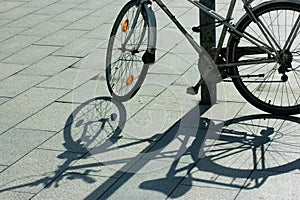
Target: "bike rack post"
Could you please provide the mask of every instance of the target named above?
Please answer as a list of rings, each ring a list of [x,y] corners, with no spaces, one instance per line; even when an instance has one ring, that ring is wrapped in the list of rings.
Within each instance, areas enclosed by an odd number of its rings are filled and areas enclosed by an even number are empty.
[[[199,17],[200,23],[200,43],[201,45],[211,56],[214,60],[213,49],[216,44],[216,31],[214,18],[211,17],[205,13],[200,10],[199,12],[200,18]],[[201,84],[201,104],[212,105],[216,103],[217,96],[217,92],[216,83],[208,84],[207,85],[205,82]],[[201,3],[211,9],[215,10],[215,0],[199,0],[200,2]],[[201,65],[200,56],[199,58],[198,65],[199,69],[199,71],[201,67],[205,68],[208,66],[203,66]]]

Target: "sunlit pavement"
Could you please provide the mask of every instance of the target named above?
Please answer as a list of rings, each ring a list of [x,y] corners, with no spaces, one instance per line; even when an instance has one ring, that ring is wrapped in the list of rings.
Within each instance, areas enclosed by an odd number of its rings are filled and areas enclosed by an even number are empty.
[[[0,199],[200,199],[300,199],[299,185],[300,119],[296,116],[286,118],[267,114],[255,108],[244,100],[236,90],[231,82],[223,82],[217,85],[217,103],[211,106],[199,105],[201,94],[193,96],[186,94],[186,89],[198,81],[198,56],[181,34],[164,14],[154,5],[158,26],[157,62],[151,66],[143,86],[134,98],[123,104],[111,99],[106,86],[105,75],[105,57],[107,44],[112,24],[117,14],[126,1],[107,0],[0,0],[0,158]],[[191,27],[198,24],[198,10],[189,3],[181,0],[169,0],[165,2],[190,33]],[[228,0],[217,1],[216,9],[221,13],[227,12]],[[237,20],[243,11],[240,4],[235,14]],[[196,40],[200,37],[192,32]]]

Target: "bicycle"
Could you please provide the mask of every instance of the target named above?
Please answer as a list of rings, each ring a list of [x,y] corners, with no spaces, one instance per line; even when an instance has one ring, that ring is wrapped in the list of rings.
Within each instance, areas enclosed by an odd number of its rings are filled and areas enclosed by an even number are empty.
[[[213,77],[213,82],[219,82],[229,77],[239,92],[249,103],[266,112],[281,115],[291,115],[300,113],[300,83],[299,79],[300,45],[299,33],[300,21],[300,0],[276,0],[262,3],[252,8],[252,0],[242,0],[244,7],[245,13],[235,25],[232,21],[232,16],[237,0],[231,0],[226,17],[222,16],[197,1],[187,0],[214,19],[216,23],[224,26],[212,57],[197,43],[161,0],[130,0],[121,10],[113,26],[108,45],[106,57],[106,75],[107,85],[112,97],[119,101],[127,101],[135,95],[141,86],[146,76],[149,66],[155,62],[155,56],[157,33],[157,28],[155,14],[151,8],[154,1],[164,12],[184,35],[193,48],[198,52],[200,58],[213,60],[213,65],[208,63],[204,71],[200,71],[202,78],[192,89],[195,94],[202,83],[211,80],[210,72],[216,68],[221,74]],[[223,47],[225,39],[227,33],[230,33],[226,48]],[[199,32],[201,26],[192,28],[194,32]]]

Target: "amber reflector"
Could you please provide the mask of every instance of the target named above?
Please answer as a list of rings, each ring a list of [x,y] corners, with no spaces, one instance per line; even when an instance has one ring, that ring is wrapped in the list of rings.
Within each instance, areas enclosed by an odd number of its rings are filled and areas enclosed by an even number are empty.
[[[122,31],[125,32],[128,30],[129,25],[129,21],[127,18],[123,24]]]
[[[127,78],[126,83],[126,85],[129,86],[133,83],[134,78],[133,75],[131,75]]]

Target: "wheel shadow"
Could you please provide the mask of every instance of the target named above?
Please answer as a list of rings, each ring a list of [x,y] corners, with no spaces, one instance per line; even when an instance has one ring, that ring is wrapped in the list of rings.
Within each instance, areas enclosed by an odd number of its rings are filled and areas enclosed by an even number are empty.
[[[73,111],[65,123],[64,134],[64,144],[66,151],[57,156],[65,161],[50,176],[28,183],[0,189],[0,192],[11,191],[20,188],[41,185],[45,188],[59,187],[61,182],[66,179],[72,180],[79,179],[89,184],[96,183],[91,168],[114,165],[121,162],[123,166],[110,177],[119,177],[113,184],[111,180],[105,181],[84,199],[91,199],[98,198],[105,199],[110,197],[135,176],[139,174],[148,163],[154,160],[167,159],[172,160],[157,170],[166,169],[166,174],[162,177],[149,179],[141,182],[138,186],[140,190],[157,191],[171,198],[177,198],[186,194],[194,184],[202,183],[233,188],[253,189],[258,188],[266,182],[269,177],[291,172],[299,169],[300,163],[299,155],[300,151],[298,131],[300,127],[300,119],[296,117],[285,117],[269,115],[253,115],[235,118],[219,124],[213,120],[202,117],[211,107],[198,105],[175,123],[164,133],[155,133],[150,138],[125,144],[117,145],[118,149],[133,147],[146,141],[152,141],[135,156],[124,159],[119,159],[112,157],[110,162],[103,162],[99,160],[73,166],[74,161],[84,160],[92,156],[99,155],[115,150],[115,146],[122,137],[122,131],[126,125],[127,117],[126,110],[122,103],[114,101],[109,97],[98,97],[82,104]],[[180,127],[185,119],[198,122],[196,129],[184,128]],[[168,146],[174,139],[181,142],[169,152]],[[81,170],[80,176],[76,173],[72,173],[72,170]],[[184,189],[177,190],[181,185],[185,185]],[[203,172],[211,176],[202,176]]]
[[[228,188],[234,188],[250,190],[261,186],[266,182],[269,177],[291,172],[300,169],[300,162],[299,155],[300,151],[298,131],[300,127],[300,119],[296,117],[286,117],[265,114],[261,115],[253,115],[240,117],[227,121],[223,124],[221,129],[210,130],[205,128],[208,124],[213,123],[210,119],[201,118],[198,131],[192,144],[187,150],[185,154],[174,162],[170,168],[165,178],[146,181],[141,184],[140,189],[159,191],[172,198],[177,198],[184,195],[191,189],[192,185],[203,184],[207,184],[213,186],[220,186]],[[171,193],[161,186],[172,180],[181,179]],[[185,167],[178,168],[180,162],[187,156],[192,157],[192,162],[187,163]],[[186,171],[185,176],[176,176],[183,171]],[[180,184],[185,186],[176,190]],[[212,126],[219,126],[215,124]]]

